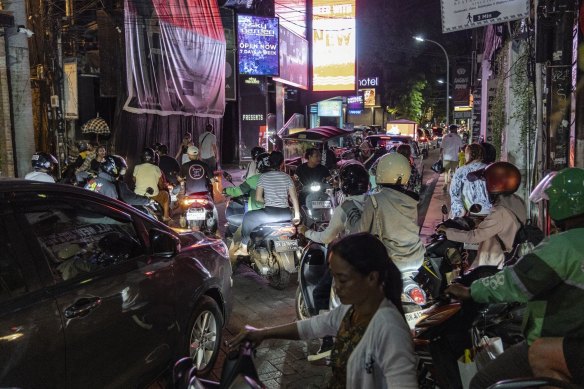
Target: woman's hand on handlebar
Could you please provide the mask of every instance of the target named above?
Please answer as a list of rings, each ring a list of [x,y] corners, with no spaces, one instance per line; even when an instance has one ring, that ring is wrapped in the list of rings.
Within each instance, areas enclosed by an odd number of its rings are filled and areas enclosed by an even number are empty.
[[[454,283],[450,285],[445,289],[444,293],[454,298],[461,300],[471,300],[472,298],[470,290],[470,288],[466,287],[461,284],[455,283]]]
[[[232,339],[227,344],[230,350],[234,350],[238,348],[243,341],[250,341],[253,347],[258,347],[265,338],[265,331],[261,329],[258,329],[248,325],[247,324],[241,332],[238,335]]]

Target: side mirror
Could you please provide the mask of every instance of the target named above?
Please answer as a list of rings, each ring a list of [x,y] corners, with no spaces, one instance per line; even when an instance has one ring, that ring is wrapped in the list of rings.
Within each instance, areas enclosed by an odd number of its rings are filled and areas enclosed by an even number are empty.
[[[232,181],[232,177],[227,171],[223,171],[223,177],[227,180],[231,182]]]
[[[176,254],[179,250],[180,246],[180,241],[174,236],[168,233],[161,230],[155,229],[151,229],[149,234],[150,242],[151,254],[155,256],[163,257],[167,258],[171,257]]]
[[[472,204],[469,210],[472,213],[480,213],[482,209],[482,206],[479,204]]]
[[[443,215],[447,215],[449,212],[447,207],[444,203],[441,208],[441,212]]]

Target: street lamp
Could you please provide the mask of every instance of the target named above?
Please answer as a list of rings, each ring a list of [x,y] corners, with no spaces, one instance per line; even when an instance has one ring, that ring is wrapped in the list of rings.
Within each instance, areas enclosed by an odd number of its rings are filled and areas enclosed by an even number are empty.
[[[435,41],[427,39],[418,36],[414,36],[416,37],[412,37],[417,41],[422,42],[430,42],[435,44],[441,48],[444,53],[446,60],[446,115],[446,125],[449,125],[449,69],[449,58],[447,53],[444,47],[439,43]]]

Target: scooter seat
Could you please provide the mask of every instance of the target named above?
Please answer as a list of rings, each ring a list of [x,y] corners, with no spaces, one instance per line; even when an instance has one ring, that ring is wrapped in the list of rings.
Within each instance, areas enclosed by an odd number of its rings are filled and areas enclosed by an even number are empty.
[[[240,226],[242,223],[242,219],[243,221],[244,214],[243,213],[241,214],[235,214],[227,216],[226,219],[229,224],[235,226]]]

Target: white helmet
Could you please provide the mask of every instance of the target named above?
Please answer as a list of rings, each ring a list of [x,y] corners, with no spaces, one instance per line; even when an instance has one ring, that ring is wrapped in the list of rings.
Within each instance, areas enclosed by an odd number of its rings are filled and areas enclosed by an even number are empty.
[[[401,154],[395,153],[389,153],[379,158],[376,171],[376,180],[377,184],[400,185],[405,185],[408,183],[411,173],[411,167],[407,158]]]
[[[190,155],[197,156],[199,153],[199,149],[195,146],[189,146],[187,149],[187,154]]]

